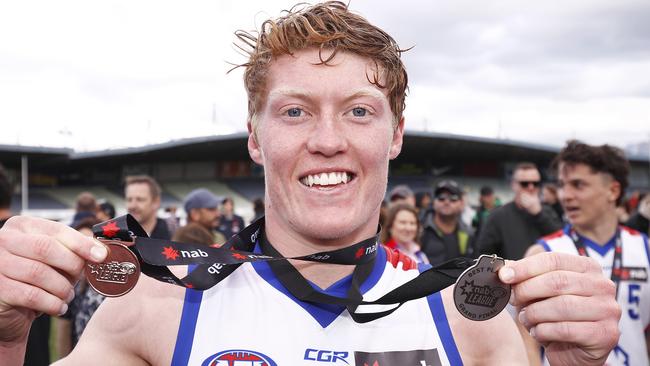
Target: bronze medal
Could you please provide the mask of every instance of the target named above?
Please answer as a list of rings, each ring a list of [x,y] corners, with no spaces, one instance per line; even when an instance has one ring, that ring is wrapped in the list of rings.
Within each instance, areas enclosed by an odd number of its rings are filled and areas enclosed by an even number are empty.
[[[510,294],[510,285],[500,281],[497,272],[505,263],[503,259],[496,256],[481,255],[477,260],[476,264],[466,269],[459,277],[454,287],[454,302],[457,309],[462,315],[471,320],[479,321],[491,319],[502,311],[508,303]]]
[[[104,262],[100,263],[87,263],[85,270],[85,275],[88,282],[93,289],[104,296],[111,297],[116,297],[124,295],[134,288],[138,280],[140,273],[140,265],[138,260],[134,253],[125,245],[118,241],[112,240],[101,240],[108,247],[108,254]]]

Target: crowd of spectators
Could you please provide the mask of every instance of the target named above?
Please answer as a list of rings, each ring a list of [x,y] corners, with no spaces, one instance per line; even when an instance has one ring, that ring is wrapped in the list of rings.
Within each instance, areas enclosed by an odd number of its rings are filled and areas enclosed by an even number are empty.
[[[566,222],[557,184],[552,181],[543,181],[541,172],[535,164],[523,162],[514,167],[510,184],[513,200],[503,204],[491,186],[482,186],[477,202],[467,202],[466,188],[449,179],[442,179],[429,191],[414,192],[407,184],[396,185],[389,193],[382,207],[380,240],[385,246],[402,252],[418,263],[428,263],[435,265],[459,256],[475,258],[482,254],[495,254],[508,259],[521,259],[526,251],[537,239],[560,229]],[[176,206],[165,207],[166,218],[157,217],[161,207],[161,187],[152,177],[142,175],[127,177],[124,190],[127,212],[134,216],[151,237],[176,241],[209,245],[221,245],[244,228],[249,223],[235,213],[233,198],[219,197],[204,188],[193,190],[182,200],[186,218],[182,222],[176,214]],[[29,339],[26,365],[39,365],[50,364],[50,349],[54,351],[53,359],[65,356],[75,345],[87,323],[104,298],[89,287],[84,278],[75,286],[75,296],[66,314],[52,321],[46,314],[33,324]],[[115,217],[116,209],[110,202],[97,200],[91,192],[81,192],[77,198],[75,213],[69,226],[88,235],[92,235],[92,226]],[[617,209],[619,222],[644,233],[649,234],[650,194],[642,192],[632,192]],[[0,228],[10,216],[11,188],[5,172],[0,165]],[[265,212],[262,198],[254,201],[255,215],[251,221],[261,218]],[[54,349],[47,347],[53,323]],[[468,210],[474,214],[469,217]]]

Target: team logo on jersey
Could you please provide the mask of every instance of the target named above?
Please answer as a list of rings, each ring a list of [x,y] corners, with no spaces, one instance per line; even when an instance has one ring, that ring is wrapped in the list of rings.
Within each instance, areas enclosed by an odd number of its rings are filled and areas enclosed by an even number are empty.
[[[429,350],[397,351],[391,352],[370,353],[364,352],[354,352],[355,364],[361,366],[384,366],[401,365],[434,366],[440,366],[442,365],[439,354],[436,349],[431,349]]]
[[[269,357],[259,352],[244,350],[226,350],[228,351],[223,351],[209,357],[203,361],[202,366],[277,366],[277,364]]]

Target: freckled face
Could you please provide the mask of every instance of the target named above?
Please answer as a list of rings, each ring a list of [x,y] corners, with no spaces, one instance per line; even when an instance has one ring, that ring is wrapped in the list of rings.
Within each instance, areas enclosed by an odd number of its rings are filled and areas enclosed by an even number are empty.
[[[257,116],[256,139],[253,133],[249,138],[249,151],[253,160],[265,167],[267,226],[277,225],[289,235],[317,243],[346,242],[363,239],[375,233],[381,201],[385,195],[389,160],[397,156],[401,148],[403,129],[403,120],[394,129],[393,118],[386,92],[368,81],[368,75],[372,75],[374,63],[370,60],[350,53],[338,53],[330,66],[316,65],[319,61],[317,49],[307,49],[294,54],[281,56],[273,61],[268,73],[266,86],[267,94]]]

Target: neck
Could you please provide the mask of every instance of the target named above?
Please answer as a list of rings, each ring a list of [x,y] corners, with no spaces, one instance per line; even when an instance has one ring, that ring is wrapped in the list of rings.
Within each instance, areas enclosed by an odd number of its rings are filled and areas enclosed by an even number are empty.
[[[12,216],[10,209],[6,208],[7,209],[3,208],[4,209],[0,209],[0,220],[7,219]]]
[[[265,233],[269,241],[277,251],[286,257],[302,256],[319,252],[341,249],[373,236],[376,234],[376,224],[371,224],[378,222],[379,213],[365,225],[349,234],[340,237],[323,239],[304,236],[275,214],[267,211],[265,218]],[[291,264],[296,268],[303,277],[323,289],[327,288],[342,278],[351,274],[356,266],[352,265],[342,265],[290,260]]]
[[[457,218],[452,216],[442,216],[436,214],[434,217],[434,221],[436,225],[439,230],[446,234],[451,234],[456,230],[457,224]]]
[[[600,245],[605,245],[614,235],[618,227],[618,221],[615,212],[613,211],[606,214],[601,215],[595,222],[584,225],[575,225],[574,228],[578,234],[588,238]]]
[[[156,225],[157,220],[157,216],[154,216],[142,224],[143,229],[147,232],[147,234],[151,235]]]

